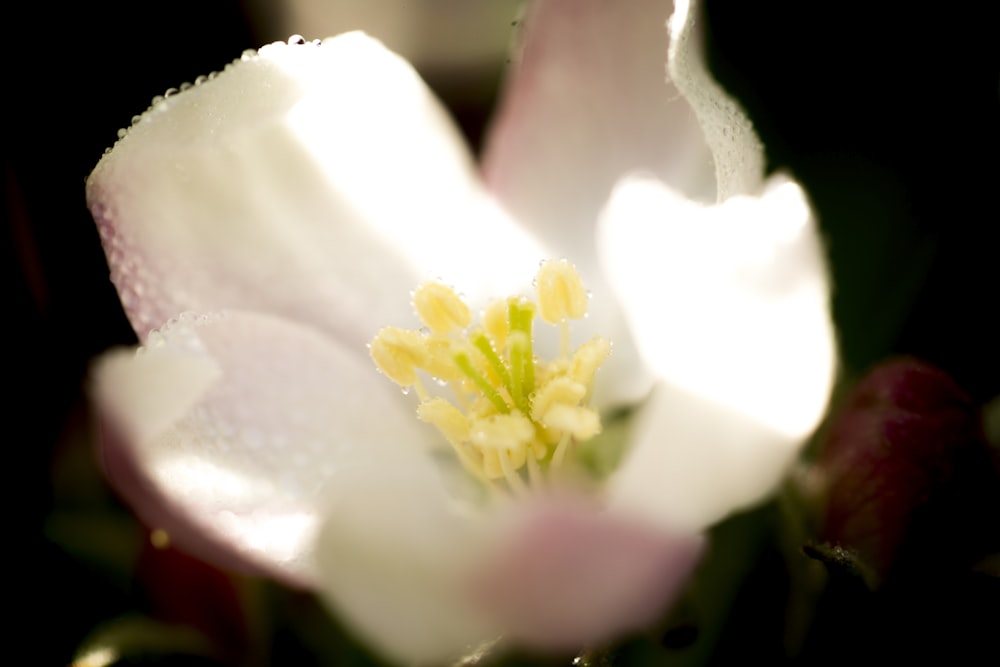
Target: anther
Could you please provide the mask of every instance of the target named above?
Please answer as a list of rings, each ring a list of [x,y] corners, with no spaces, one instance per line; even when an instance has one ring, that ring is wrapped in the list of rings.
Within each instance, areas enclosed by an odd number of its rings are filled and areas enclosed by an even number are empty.
[[[611,352],[611,342],[599,336],[595,336],[589,341],[580,346],[572,356],[568,373],[575,381],[590,388],[597,370],[607,359]]]
[[[437,397],[418,405],[417,414],[419,419],[436,427],[451,444],[461,444],[469,439],[469,420],[454,406],[443,398]]]
[[[433,332],[439,334],[447,334],[468,327],[472,320],[470,310],[463,300],[451,288],[436,282],[428,282],[416,290],[413,296],[413,304],[422,322]]]
[[[415,370],[426,362],[422,337],[419,332],[392,327],[384,327],[376,336],[370,345],[370,354],[377,368],[394,382],[403,387],[411,387],[419,380]]]
[[[552,425],[545,422],[545,417],[552,407],[557,404],[575,406],[579,405],[587,393],[587,387],[567,377],[557,377],[544,385],[535,395],[532,402],[531,416],[533,420],[541,422],[546,426]]]
[[[579,274],[573,264],[565,260],[551,260],[543,262],[536,277],[535,285],[538,298],[539,314],[544,321],[554,324],[570,319],[580,319],[585,315],[587,308],[587,295]]]
[[[483,328],[492,341],[497,350],[501,350],[505,349],[507,338],[509,332],[508,309],[506,301],[498,300],[491,303],[482,313],[482,324]]]
[[[601,430],[600,419],[596,412],[589,408],[560,404],[555,404],[545,413],[541,421],[544,426],[557,429],[570,434],[579,441],[587,440],[597,435]]]
[[[523,450],[534,436],[534,426],[524,415],[516,412],[508,414],[494,415],[490,417],[478,420],[470,427],[472,443],[480,447],[494,449]]]

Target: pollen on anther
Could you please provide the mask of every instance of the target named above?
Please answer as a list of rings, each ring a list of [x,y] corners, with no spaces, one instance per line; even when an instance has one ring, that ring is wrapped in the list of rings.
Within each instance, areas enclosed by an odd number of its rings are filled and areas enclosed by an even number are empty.
[[[550,260],[542,263],[535,280],[540,316],[544,321],[554,324],[569,319],[582,319],[587,312],[587,293],[575,266],[566,260]]]
[[[414,292],[413,303],[418,315],[423,323],[432,331],[439,334],[446,334],[466,328],[471,324],[472,318],[469,308],[461,298],[450,288],[440,283],[434,282],[427,282]]]
[[[417,368],[423,361],[423,348],[419,332],[401,329],[396,327],[385,327],[378,333],[369,346],[370,354],[377,368],[399,386],[408,387],[413,385],[418,381]]]

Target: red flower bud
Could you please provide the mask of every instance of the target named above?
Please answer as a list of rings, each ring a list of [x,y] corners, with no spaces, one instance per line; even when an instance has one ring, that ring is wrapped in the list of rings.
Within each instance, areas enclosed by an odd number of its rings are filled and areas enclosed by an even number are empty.
[[[870,588],[877,588],[888,578],[919,562],[922,569],[969,557],[970,538],[985,524],[975,525],[984,504],[972,496],[989,486],[975,481],[979,475],[994,474],[985,454],[979,409],[947,374],[924,362],[904,357],[886,362],[865,376],[847,399],[823,441],[815,467],[824,499],[818,545],[807,546],[807,552],[831,564],[845,565],[862,576]]]

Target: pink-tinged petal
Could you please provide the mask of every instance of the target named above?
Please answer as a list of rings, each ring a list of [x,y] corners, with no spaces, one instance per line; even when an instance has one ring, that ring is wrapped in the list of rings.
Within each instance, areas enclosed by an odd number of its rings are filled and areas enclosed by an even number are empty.
[[[539,650],[565,652],[578,651],[586,646],[597,646],[627,633],[647,628],[664,612],[681,591],[703,552],[704,539],[696,534],[661,531],[630,517],[599,511],[579,503],[560,502],[527,507],[492,554],[488,555],[475,586],[481,601],[505,627],[507,639]]]
[[[107,354],[94,368],[94,394],[100,414],[109,428],[104,455],[110,478],[143,519],[153,527],[165,529],[179,546],[194,554],[226,566],[252,568],[305,586],[316,583],[314,540],[327,505],[335,499],[344,480],[366,479],[388,463],[426,470],[428,430],[416,421],[397,392],[372,369],[364,349],[346,348],[310,328],[266,315],[237,312],[203,317],[186,316],[151,335],[138,355],[123,351]]]
[[[759,197],[735,197],[710,208],[694,204],[654,180],[635,178],[624,182],[614,193],[601,228],[603,258],[645,361],[662,382],[637,429],[633,450],[615,483],[626,496],[643,493],[638,478],[661,475],[677,477],[676,484],[659,477],[652,487],[680,503],[688,525],[702,525],[756,500],[773,487],[799,444],[812,432],[824,412],[834,376],[836,359],[834,330],[828,311],[829,287],[816,227],[803,192],[795,183],[775,176]]]
[[[337,503],[330,508],[319,539],[322,592],[326,601],[349,628],[386,657],[400,664],[448,664],[476,651],[481,644],[495,639],[501,631],[477,605],[462,585],[481,558],[489,536],[490,518],[480,514],[481,509],[461,503],[461,493],[451,497],[443,484],[406,466],[387,465],[380,476],[364,480],[356,478],[342,485]]]
[[[316,44],[273,44],[241,59],[208,80],[154,104],[100,162],[88,180],[87,194],[125,310],[140,338],[178,312],[241,309],[273,313],[319,327],[355,344],[365,342],[382,326],[409,314],[408,292],[425,277],[439,277],[474,295],[495,290],[495,284],[523,270],[527,277],[542,255],[495,207],[480,186],[475,166],[449,116],[408,64],[366,36],[354,32]]]
[[[636,170],[650,171],[682,191],[712,201],[716,194],[711,178],[711,158],[705,149],[694,114],[667,78],[664,65],[668,49],[667,20],[671,13],[671,0],[635,0],[625,3],[596,0],[539,0],[530,4],[524,23],[523,45],[486,147],[482,166],[488,186],[519,220],[539,231],[589,274],[594,256],[593,225],[614,183],[626,173]]]

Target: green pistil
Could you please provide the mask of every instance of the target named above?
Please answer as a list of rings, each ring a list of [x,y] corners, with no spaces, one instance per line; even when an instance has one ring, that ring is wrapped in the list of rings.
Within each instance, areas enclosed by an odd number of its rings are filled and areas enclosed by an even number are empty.
[[[511,384],[510,391],[513,402],[523,413],[528,414],[526,397],[524,393],[523,361],[524,351],[528,346],[522,333],[512,333],[508,336],[508,342],[511,372]]]
[[[465,374],[494,406],[500,413],[505,414],[509,413],[510,408],[496,389],[473,367],[467,354],[463,352],[455,353],[454,360],[459,369]]]
[[[534,372],[532,342],[532,323],[534,316],[534,303],[512,299],[508,306],[509,335],[508,341],[511,381],[510,391],[515,405],[526,414],[530,414],[528,398],[534,390]]]
[[[510,391],[511,389],[511,378],[509,372],[496,352],[490,340],[483,331],[476,331],[470,337],[471,343],[481,352],[493,371],[495,372],[504,386]]]

